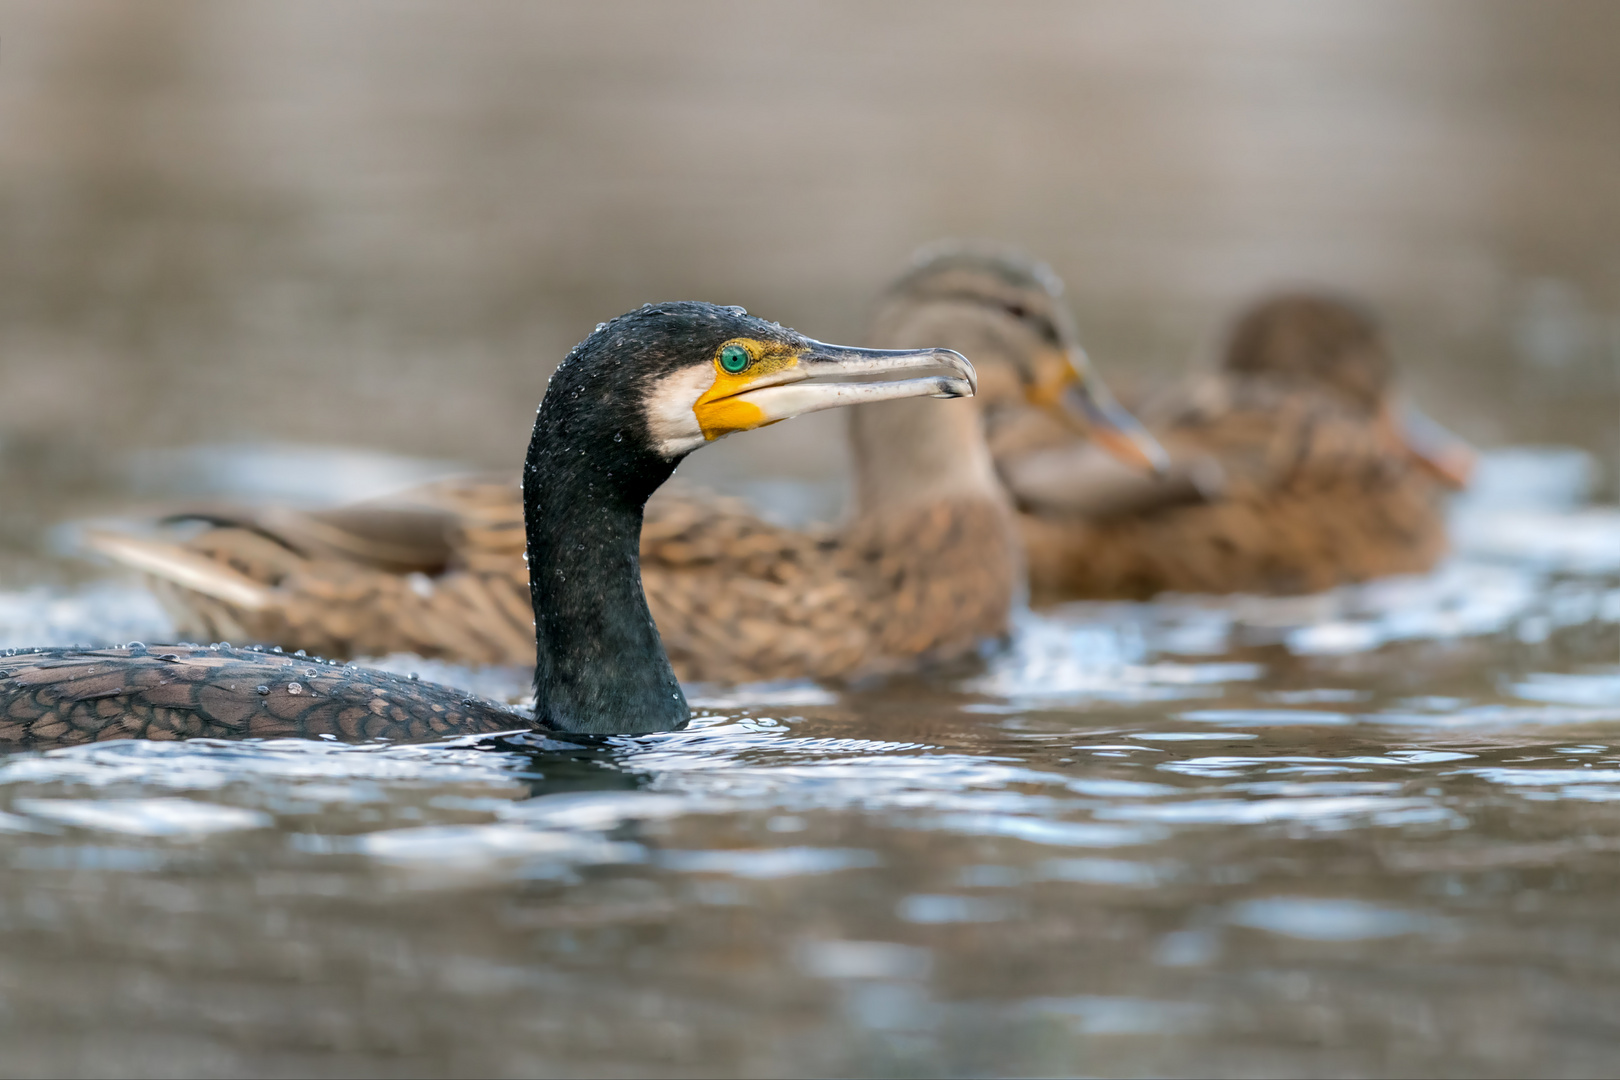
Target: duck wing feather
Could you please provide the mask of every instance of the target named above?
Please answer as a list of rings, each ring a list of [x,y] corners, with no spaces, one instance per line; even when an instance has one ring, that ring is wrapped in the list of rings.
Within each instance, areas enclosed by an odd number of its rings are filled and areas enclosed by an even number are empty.
[[[1029,556],[1033,591],[1044,600],[1071,597],[1145,598],[1161,591],[1303,593],[1377,576],[1427,570],[1446,549],[1441,486],[1412,462],[1372,418],[1329,395],[1283,387],[1258,379],[1223,377],[1201,382],[1166,399],[1148,421],[1176,464],[1166,481],[1139,484],[1135,506],[1114,491],[1112,511],[1087,514],[1071,509],[1097,494],[1069,495],[1068,510],[1054,509],[1059,499],[1029,505],[1019,521]]]
[[[883,515],[845,530],[783,528],[756,515],[742,500],[676,488],[657,492],[646,509],[640,551],[643,586],[676,674],[688,681],[737,682],[792,678],[842,679],[970,652],[982,638],[1003,633],[1013,582],[987,567],[1010,566],[1011,518],[1000,502],[965,500]],[[93,534],[89,545],[145,574],[185,635],[215,640],[270,642],[336,658],[406,652],[476,664],[532,664],[534,645],[520,490],[515,482],[444,483],[410,496],[411,504],[444,514],[444,569],[401,573],[350,555],[353,542],[310,544],[308,528],[285,529],[291,513],[225,519],[186,541],[149,541],[113,534]],[[366,535],[387,540],[386,519],[362,506],[324,513],[321,525],[362,522]],[[981,558],[986,545],[999,545],[996,559]]]

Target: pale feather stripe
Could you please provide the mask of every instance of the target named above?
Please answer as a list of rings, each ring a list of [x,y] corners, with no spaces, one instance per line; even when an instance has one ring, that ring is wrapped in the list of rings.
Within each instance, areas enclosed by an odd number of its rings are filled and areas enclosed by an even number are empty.
[[[173,546],[100,531],[91,531],[84,536],[86,545],[119,563],[248,610],[258,611],[270,606],[273,600],[272,590],[206,556],[195,554]]]

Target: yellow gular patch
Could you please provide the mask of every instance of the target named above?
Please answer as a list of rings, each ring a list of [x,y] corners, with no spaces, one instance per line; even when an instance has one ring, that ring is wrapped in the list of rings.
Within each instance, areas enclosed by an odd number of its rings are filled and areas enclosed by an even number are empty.
[[[1066,353],[1058,350],[1044,350],[1033,363],[1034,379],[1024,385],[1026,400],[1031,404],[1043,407],[1050,407],[1056,404],[1065,389],[1080,378]]]
[[[709,441],[736,432],[751,430],[778,421],[767,417],[763,410],[742,396],[762,378],[798,365],[798,351],[776,343],[750,339],[733,339],[722,344],[711,360],[715,373],[715,383],[694,403],[693,410],[705,439]],[[720,354],[729,346],[740,346],[748,351],[751,361],[745,369],[736,373],[726,371],[720,361]]]

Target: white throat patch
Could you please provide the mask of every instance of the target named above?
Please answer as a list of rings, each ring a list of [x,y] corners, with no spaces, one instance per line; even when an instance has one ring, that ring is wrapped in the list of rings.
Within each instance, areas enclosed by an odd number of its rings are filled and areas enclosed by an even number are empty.
[[[698,399],[713,386],[716,376],[712,363],[685,368],[650,383],[643,405],[653,446],[662,457],[673,459],[701,447],[707,441],[694,411]]]

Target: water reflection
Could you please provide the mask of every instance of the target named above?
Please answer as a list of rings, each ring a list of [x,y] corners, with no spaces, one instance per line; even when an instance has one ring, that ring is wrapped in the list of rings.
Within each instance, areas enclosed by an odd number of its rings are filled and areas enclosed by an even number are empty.
[[[48,970],[70,954],[107,979],[78,986],[98,1024],[140,1022],[189,1062],[219,1039],[239,1053],[270,1054],[269,1041],[322,1068],[339,1062],[333,1036],[374,1064],[396,1055],[483,1071],[594,1060],[640,1069],[676,1062],[741,1072],[789,1044],[794,1067],[870,1072],[877,1061],[1057,1072],[1100,1056],[1116,1071],[1229,1071],[1279,1061],[1376,1070],[1367,1040],[1403,1039],[1397,1071],[1455,1049],[1454,1030],[1512,1008],[1522,1041],[1505,1064],[1587,1061],[1540,1032],[1613,971],[1589,946],[1615,930],[1609,904],[1591,902],[1614,884],[1620,830],[1584,808],[1620,792],[1620,753],[1611,735],[1547,741],[1536,727],[1452,747],[1417,746],[1370,718],[1351,726],[1256,725],[1237,753],[1207,740],[1155,740],[1180,720],[1148,704],[1127,723],[1072,711],[1066,739],[1006,731],[987,713],[935,743],[861,739],[879,715],[706,719],[689,732],[584,747],[346,747],[323,743],[104,745],[18,756],[0,766],[8,968],[26,976],[25,1006],[60,1010],[63,999]],[[230,1008],[179,992],[231,972]],[[1527,961],[1543,965],[1542,990],[1527,1002],[1510,975]],[[117,992],[125,972],[165,991],[136,1003]],[[1506,932],[1557,923],[1558,936]],[[1306,1021],[1310,1040],[1282,1053]],[[1428,1034],[1407,1027],[1420,1004]],[[466,1031],[500,1032],[473,1045]]]

